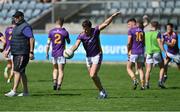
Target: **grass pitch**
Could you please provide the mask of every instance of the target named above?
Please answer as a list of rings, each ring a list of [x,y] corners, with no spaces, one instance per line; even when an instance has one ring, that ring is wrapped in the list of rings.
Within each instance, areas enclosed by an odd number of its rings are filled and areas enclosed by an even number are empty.
[[[175,111],[180,110],[180,72],[175,68],[171,67],[169,70],[169,76],[166,85],[168,89],[161,89],[157,87],[158,75],[159,68],[154,68],[151,75],[151,89],[142,91],[139,86],[136,90],[132,90],[131,85],[132,83],[130,79],[127,74],[125,65],[117,64],[103,64],[100,70],[99,75],[101,79],[103,85],[108,93],[108,98],[103,100],[101,99],[97,99],[98,93],[92,81],[89,77],[85,64],[71,64],[67,63],[65,67],[64,80],[61,91],[56,91],[52,90],[52,63],[37,62],[39,63],[30,63],[27,68],[27,73],[29,85],[30,96],[26,97],[15,97],[9,98],[4,96],[4,93],[8,92],[12,86],[12,84],[7,84],[3,76],[3,71],[5,66],[5,62],[1,62],[0,71],[0,111],[17,111],[21,110],[26,111],[56,111],[54,110],[63,111],[118,111],[120,110],[129,111]],[[21,87],[19,87],[19,92],[21,91]]]

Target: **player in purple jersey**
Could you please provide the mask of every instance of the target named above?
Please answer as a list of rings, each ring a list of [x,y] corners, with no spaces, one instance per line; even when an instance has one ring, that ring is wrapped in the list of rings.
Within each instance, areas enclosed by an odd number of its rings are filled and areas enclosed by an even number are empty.
[[[142,66],[144,62],[144,32],[142,28],[138,26],[136,26],[136,22],[137,21],[134,18],[130,19],[127,21],[129,27],[129,24],[135,23],[135,24],[132,25],[134,26],[130,28],[128,32],[128,46],[127,44],[128,53],[129,57],[127,65],[127,71],[129,75],[133,81],[133,89],[136,89],[138,84],[138,82],[135,76],[135,74],[132,69],[133,64],[136,63],[137,63],[137,67],[140,75],[141,85],[141,89],[144,90],[144,77],[143,66]]]
[[[105,28],[111,23],[114,18],[120,14],[120,12],[116,12],[102,23],[94,28],[92,28],[92,25],[90,21],[89,20],[85,20],[82,24],[83,30],[85,30],[81,33],[79,35],[75,44],[71,49],[73,51],[75,51],[79,46],[82,41],[83,45],[83,46],[86,52],[86,60],[87,66],[89,73],[89,74],[93,81],[96,86],[100,92],[99,94],[100,98],[106,98],[107,96],[107,94],[104,89],[102,85],[99,76],[98,78],[98,73],[100,69],[102,58],[102,50],[101,48],[99,36],[100,36],[100,31],[101,31]]]
[[[10,51],[9,53],[10,47],[10,41],[12,37],[12,33],[14,26],[15,28],[15,23],[16,22],[12,21],[12,25],[10,27],[6,28],[5,33],[6,44],[5,49],[3,52],[5,59],[6,57],[7,63],[7,64],[4,71],[4,75],[7,79],[8,77],[7,83],[11,83],[10,82],[13,76],[13,63],[11,55]],[[10,72],[10,75],[8,75],[8,72]],[[4,55],[7,54],[9,55]]]
[[[66,29],[62,27],[64,22],[64,19],[59,17],[56,22],[57,25],[56,26],[54,29],[50,30],[48,38],[46,53],[46,58],[49,59],[49,53],[50,43],[52,46],[52,55],[53,71],[53,89],[56,90],[60,90],[63,79],[63,76],[64,66],[66,62],[65,57],[63,55],[63,50],[64,52],[66,41],[69,44],[70,43],[69,34],[66,30]]]
[[[173,31],[173,25],[172,23],[168,23],[166,26],[167,30],[168,31],[164,33],[163,36],[162,40],[164,44],[166,44],[168,48],[167,49],[166,53],[166,57],[164,61],[165,67],[164,78],[164,82],[166,81],[167,77],[168,65],[171,60],[173,60],[177,65],[180,71],[180,54],[178,46],[178,37],[177,33]]]

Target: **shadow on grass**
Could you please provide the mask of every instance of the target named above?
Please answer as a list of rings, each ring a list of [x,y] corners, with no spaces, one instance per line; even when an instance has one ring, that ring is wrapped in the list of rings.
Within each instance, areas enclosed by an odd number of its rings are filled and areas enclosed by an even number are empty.
[[[80,96],[82,94],[78,94],[77,92],[77,94],[63,93],[50,93],[52,94],[48,93],[50,94],[46,93],[44,94],[40,93],[42,94],[31,94],[31,96]]]
[[[180,89],[180,87],[169,87],[166,89],[172,89],[173,90]]]

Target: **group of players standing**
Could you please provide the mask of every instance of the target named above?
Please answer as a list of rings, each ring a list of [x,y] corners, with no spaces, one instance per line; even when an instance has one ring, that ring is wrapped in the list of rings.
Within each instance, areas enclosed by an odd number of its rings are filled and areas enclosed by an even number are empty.
[[[144,28],[147,24],[146,25],[141,21],[137,21],[133,18],[128,20],[128,29],[129,27],[128,36],[128,42],[127,46],[128,52],[128,57],[129,57],[127,65],[127,71],[129,75],[133,81],[133,88],[136,89],[138,84],[138,81],[132,68],[133,63],[137,63],[137,67],[140,75],[141,89],[150,88],[149,82],[151,69],[153,64],[158,64],[160,68],[160,73],[158,86],[165,89],[164,83],[167,76],[167,72],[168,64],[172,58],[174,60],[180,69],[180,58],[178,45],[177,34],[173,30],[173,24],[167,24],[167,32],[163,34],[162,39],[161,38],[161,34],[158,30],[159,23],[155,21],[151,22],[151,30],[144,33]],[[100,36],[100,32],[110,24],[114,18],[120,14],[120,12],[116,12],[108,18],[101,24],[92,29],[92,23],[88,20],[83,21],[82,25],[83,29],[83,32],[79,34],[75,44],[69,49],[75,52],[79,46],[81,41],[86,52],[86,62],[89,74],[99,91],[99,98],[106,98],[107,94],[101,83],[99,76],[98,78],[98,73],[100,69],[103,56],[103,53],[101,48],[99,36]],[[47,46],[46,51],[46,58],[49,59],[49,53],[50,45],[52,45],[52,52],[53,74],[53,90],[60,90],[63,80],[64,64],[65,66],[66,60],[63,54],[63,50],[64,52],[66,42],[70,44],[70,40],[68,31],[63,27],[64,19],[59,17],[56,22],[56,27],[49,31]],[[144,75],[143,66],[145,59],[145,49],[146,51],[146,75]],[[162,57],[161,51],[164,51],[166,55],[165,62]],[[166,52],[163,46],[164,43],[168,45],[168,49]],[[147,22],[147,18],[143,18],[146,20]]]
[[[133,89],[136,89],[139,82],[136,77],[135,74],[132,69],[133,63],[137,63],[137,68],[140,76],[140,80],[141,90],[144,90],[145,88],[149,89],[150,87],[150,73],[153,65],[154,65],[158,64],[159,68],[160,68],[158,86],[161,88],[165,88],[164,84],[167,79],[167,74],[168,66],[169,62],[173,59],[173,60],[177,65],[180,71],[180,55],[178,45],[178,37],[177,33],[173,31],[173,24],[169,22],[166,26],[167,31],[161,35],[161,33],[159,30],[159,24],[157,21],[153,21],[150,23],[150,27],[151,27],[149,31],[144,32],[144,26],[145,28],[148,24],[148,20],[147,16],[143,16],[144,22],[141,20],[136,21],[134,18],[128,20],[128,25],[129,29],[128,34],[128,42],[127,46],[129,58],[127,65],[127,71],[129,75],[133,81]],[[146,71],[144,74],[143,68],[144,62],[146,67]],[[167,46],[167,52],[164,48],[164,44],[168,45]],[[165,59],[163,59],[162,52],[162,50],[165,54]]]

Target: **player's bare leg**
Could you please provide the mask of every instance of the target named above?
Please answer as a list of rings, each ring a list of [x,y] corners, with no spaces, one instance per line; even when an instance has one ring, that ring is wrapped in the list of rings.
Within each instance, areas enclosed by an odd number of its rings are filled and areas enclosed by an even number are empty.
[[[14,71],[14,85],[12,90],[15,92],[16,92],[20,82],[21,77],[19,72]]]
[[[168,75],[167,77],[168,65],[170,61],[170,58],[166,58],[164,61],[164,74],[163,81],[165,84],[165,80],[166,82]]]
[[[27,77],[25,73],[23,73],[21,74],[21,78],[23,89],[23,94],[26,94],[27,96],[28,92],[28,88],[27,81]]]
[[[7,66],[5,68],[4,72],[4,76],[7,80],[8,78],[9,74],[8,76],[9,72],[10,70],[11,72],[12,66],[11,60],[8,60]]]
[[[160,72],[159,73],[159,81],[158,86],[162,88],[165,88],[163,81],[164,73],[164,62],[162,61],[163,62],[159,63]]]
[[[104,89],[102,85],[99,76],[98,78],[98,74],[101,64],[92,64],[91,67],[88,68],[89,74],[93,81],[95,85],[98,89],[100,92],[100,98],[106,98],[107,96],[107,94]]]
[[[138,61],[137,66],[140,77],[141,85],[141,89],[144,90],[145,89],[144,84],[144,73],[142,63],[139,63]]]
[[[127,63],[127,70],[128,74],[133,81],[133,89],[136,89],[138,84],[138,82],[132,69],[132,65],[133,63],[129,61]]]
[[[12,60],[9,60],[8,63],[11,64],[10,74],[8,78],[7,83],[10,83],[12,78],[13,78],[13,64]]]
[[[152,68],[152,64],[150,64],[146,63],[146,68],[145,81],[145,85],[148,90],[150,87],[149,83],[150,79],[150,73]]]
[[[64,64],[59,64],[58,67],[58,74],[59,72],[57,79],[57,90],[60,90],[61,88],[62,83],[63,79],[64,74],[63,76],[64,68]]]
[[[59,65],[55,64],[53,66],[53,89],[56,90],[57,88],[57,82],[58,70],[58,66]]]

